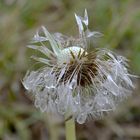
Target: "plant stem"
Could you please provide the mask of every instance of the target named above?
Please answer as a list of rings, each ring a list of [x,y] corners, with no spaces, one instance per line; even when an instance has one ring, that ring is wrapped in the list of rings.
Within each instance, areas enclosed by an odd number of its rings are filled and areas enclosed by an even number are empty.
[[[76,140],[75,126],[75,121],[73,117],[71,118],[70,119],[65,121],[66,137],[66,140]]]

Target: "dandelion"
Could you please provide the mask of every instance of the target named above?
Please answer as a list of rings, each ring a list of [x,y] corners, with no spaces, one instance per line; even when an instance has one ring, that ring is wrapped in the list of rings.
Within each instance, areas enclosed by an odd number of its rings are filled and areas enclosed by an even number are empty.
[[[126,98],[131,95],[132,90],[134,86],[131,80],[131,76],[127,69],[128,65],[127,63],[127,59],[112,52],[106,49],[100,49],[92,47],[93,48],[89,47],[89,39],[99,37],[103,35],[99,32],[93,31],[93,32],[88,29],[88,17],[86,9],[85,11],[84,17],[78,16],[76,13],[75,16],[79,31],[79,37],[70,37],[63,35],[59,33],[50,34],[46,28],[42,27],[36,34],[33,38],[31,43],[28,47],[32,49],[37,50],[44,54],[44,58],[40,57],[32,56],[32,58],[44,64],[42,68],[32,71],[28,71],[26,75],[23,80],[23,84],[26,89],[31,92],[34,97],[35,101],[35,106],[43,112],[56,112],[61,115],[67,114],[67,120],[71,117],[75,119],[78,123],[82,124],[89,118],[95,118],[93,119],[101,118],[105,115],[112,111]],[[50,47],[46,47],[46,42],[50,42]]]

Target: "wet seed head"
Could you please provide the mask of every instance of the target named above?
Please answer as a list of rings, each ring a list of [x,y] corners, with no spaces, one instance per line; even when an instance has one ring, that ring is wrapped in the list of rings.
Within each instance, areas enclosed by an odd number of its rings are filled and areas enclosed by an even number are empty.
[[[90,31],[88,27],[88,17],[86,9],[85,11],[84,17],[78,16],[76,13],[75,16],[79,31],[78,37],[69,37],[64,35],[60,33],[56,33],[52,34],[44,27],[37,31],[32,41],[33,44],[28,46],[30,48],[38,51],[42,53],[44,57],[33,56],[32,58],[40,63],[45,64],[41,68],[27,72],[23,80],[23,84],[26,89],[31,92],[34,98],[35,102],[35,106],[43,112],[49,112],[58,113],[63,116],[69,109],[70,113],[70,117],[74,117],[77,122],[81,124],[85,122],[91,115],[95,119],[101,118],[112,111],[127,97],[131,95],[134,88],[135,87],[132,80],[133,75],[129,74],[128,69],[127,59],[112,52],[106,49],[99,49],[92,47],[90,47],[88,42],[93,38],[102,36],[102,34],[96,31]],[[45,46],[46,42],[49,42],[51,48]],[[40,35],[40,32],[44,34]],[[92,51],[89,51],[90,48]]]

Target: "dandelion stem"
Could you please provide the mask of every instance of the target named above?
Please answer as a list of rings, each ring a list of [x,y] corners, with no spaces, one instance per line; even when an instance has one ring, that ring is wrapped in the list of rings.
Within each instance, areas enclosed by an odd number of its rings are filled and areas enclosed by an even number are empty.
[[[71,118],[70,119],[65,121],[66,135],[66,140],[76,140],[75,126],[75,121],[73,117]]]

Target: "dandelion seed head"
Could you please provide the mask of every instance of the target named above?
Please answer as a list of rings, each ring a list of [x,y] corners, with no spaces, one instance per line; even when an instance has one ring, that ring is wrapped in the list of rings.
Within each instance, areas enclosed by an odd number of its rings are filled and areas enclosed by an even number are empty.
[[[34,98],[34,105],[38,108],[43,112],[56,112],[61,115],[70,114],[68,115],[74,117],[77,122],[81,124],[85,122],[89,118],[98,119],[103,117],[114,110],[123,100],[130,96],[134,87],[132,80],[132,76],[129,74],[128,69],[127,59],[112,52],[106,49],[100,49],[94,48],[88,49],[88,41],[94,37],[100,37],[102,34],[96,31],[90,31],[88,28],[88,17],[86,9],[85,12],[84,17],[79,16],[75,14],[75,16],[79,31],[79,37],[68,37],[59,33],[50,34],[47,29],[43,27],[37,32],[32,41],[32,45],[27,46],[32,49],[37,50],[44,54],[47,57],[40,57],[32,56],[32,58],[41,63],[44,63],[44,67],[37,70],[28,71],[23,80],[23,85],[30,93]],[[50,49],[44,45],[47,40],[50,43],[51,49]],[[40,32],[44,33],[44,36],[39,34]]]

